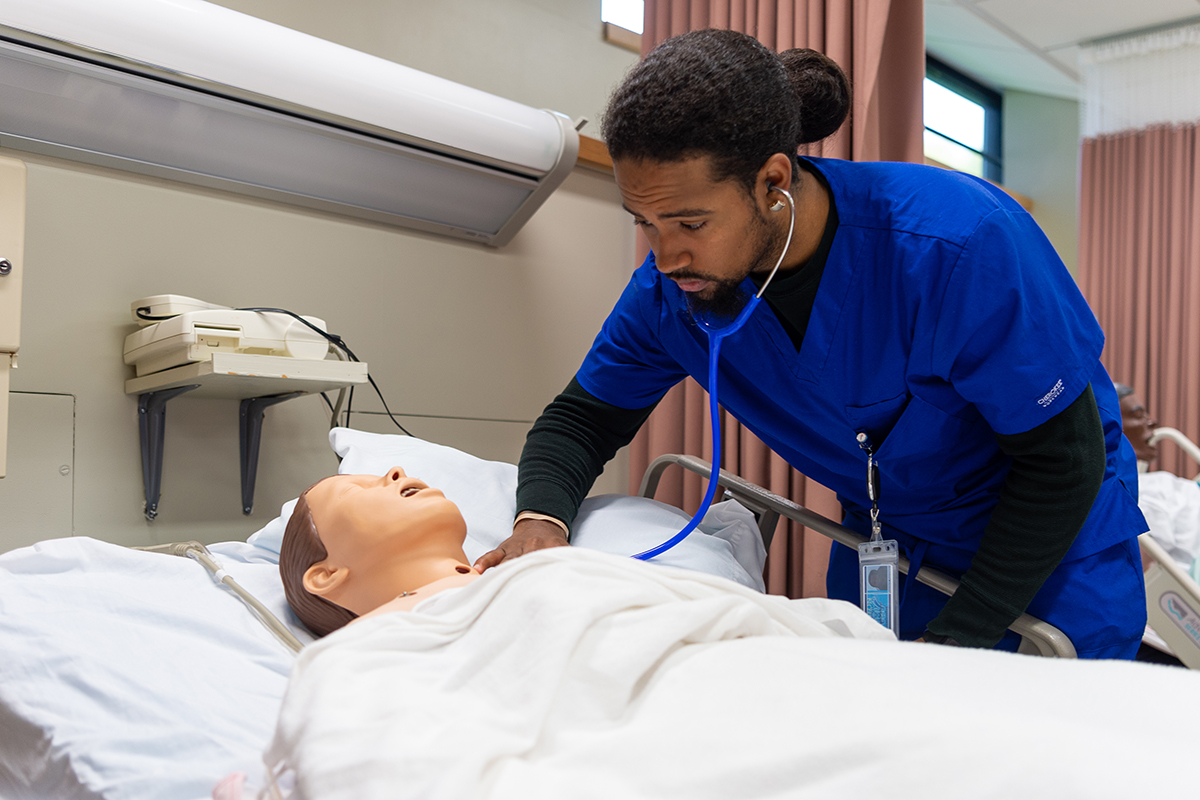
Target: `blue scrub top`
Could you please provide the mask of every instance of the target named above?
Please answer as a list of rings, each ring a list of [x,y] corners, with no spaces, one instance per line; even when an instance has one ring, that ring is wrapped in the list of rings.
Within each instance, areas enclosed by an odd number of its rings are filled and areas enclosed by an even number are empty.
[[[974,551],[994,507],[1012,461],[1000,451],[994,435],[1028,432],[1070,405],[1091,382],[1103,422],[1107,451],[1106,477],[1087,522],[1064,561],[1091,555],[1147,529],[1136,504],[1136,465],[1131,447],[1122,435],[1118,399],[1099,358],[1104,334],[1069,273],[1032,217],[1000,190],[971,176],[913,164],[803,159],[826,178],[840,219],[799,353],[775,315],[764,307],[722,345],[718,397],[727,411],[804,474],[834,490],[846,511],[846,524],[867,535],[866,456],[855,437],[865,431],[877,449],[881,481],[880,508],[884,526],[919,540]],[[653,253],[634,274],[576,376],[582,386],[599,399],[622,408],[649,407],[687,374],[707,386],[708,339],[689,314],[684,292],[657,271]]]

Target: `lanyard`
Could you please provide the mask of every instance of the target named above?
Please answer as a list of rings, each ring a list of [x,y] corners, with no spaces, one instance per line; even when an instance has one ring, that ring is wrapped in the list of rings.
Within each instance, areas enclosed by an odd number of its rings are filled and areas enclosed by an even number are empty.
[[[899,630],[899,610],[897,585],[899,550],[899,543],[894,539],[883,540],[882,525],[879,519],[880,473],[875,457],[876,450],[866,432],[861,431],[856,434],[856,440],[860,447],[867,455],[867,491],[871,506],[870,516],[872,532],[870,540],[858,545],[860,572],[860,604],[863,611],[898,636]]]
[[[882,525],[879,521],[879,507],[878,503],[880,483],[880,475],[878,466],[874,459],[875,449],[870,442],[868,435],[864,432],[859,432],[856,437],[859,447],[865,451],[868,457],[867,468],[867,485],[868,497],[872,505],[870,515],[872,530],[871,541],[876,542],[882,540]]]

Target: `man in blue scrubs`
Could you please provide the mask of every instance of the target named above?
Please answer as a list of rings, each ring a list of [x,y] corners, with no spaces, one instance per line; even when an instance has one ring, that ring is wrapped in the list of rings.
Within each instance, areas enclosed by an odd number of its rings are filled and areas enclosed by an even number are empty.
[[[1134,456],[1121,431],[1118,401],[1099,358],[1104,336],[1069,274],[1032,218],[1001,191],[976,178],[922,166],[797,158],[796,147],[836,131],[850,109],[848,82],[833,62],[810,50],[774,54],[745,35],[710,29],[663,42],[629,76],[611,99],[603,127],[621,197],[654,249],[615,306],[576,377],[533,426],[520,463],[517,522],[512,537],[477,563],[485,569],[536,548],[565,545],[579,503],[608,459],[631,438],[666,391],[687,375],[707,384],[708,340],[693,314],[731,317],[764,281],[785,246],[789,215],[774,186],[793,193],[796,210],[796,232],[759,310],[722,347],[719,394],[725,408],[797,469],[838,492],[849,527],[870,535],[863,434],[874,449],[881,476],[880,508],[885,537],[896,538],[915,568],[925,563],[962,579],[951,600],[912,580],[901,597],[901,637],[952,645],[1016,649],[1016,637],[1005,630],[1025,610],[1063,629],[1083,657],[1134,657],[1146,619],[1137,535],[1146,528],[1137,507]],[[835,544],[828,576],[829,596],[858,602],[857,552]]]

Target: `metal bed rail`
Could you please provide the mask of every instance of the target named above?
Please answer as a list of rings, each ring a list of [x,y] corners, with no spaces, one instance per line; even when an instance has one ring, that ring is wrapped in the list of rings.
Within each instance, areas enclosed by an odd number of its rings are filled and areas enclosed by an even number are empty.
[[[719,473],[718,485],[723,488],[727,499],[735,499],[755,514],[765,546],[769,549],[778,521],[781,516],[810,528],[848,547],[855,548],[867,538],[786,498],[722,469]],[[1023,613],[1008,628],[1022,637],[1018,653],[1052,657],[1076,658],[1076,651],[1068,637],[1054,625]],[[711,477],[712,468],[708,462],[692,456],[668,454],[659,457],[647,468],[639,492],[641,496],[653,498],[663,473],[670,466],[677,465],[704,478]],[[960,585],[957,580],[933,568],[922,566],[916,576],[917,580],[950,597]],[[908,574],[910,561],[901,555],[899,566],[901,573]]]
[[[1154,560],[1145,573],[1148,620],[1151,627],[1174,651],[1174,655],[1190,669],[1200,669],[1200,587],[1153,538],[1147,531],[1139,537],[1140,547]],[[1166,439],[1171,440],[1195,462],[1200,463],[1200,447],[1178,429],[1164,426],[1155,428],[1148,441],[1151,447]],[[1200,481],[1200,472],[1190,480]]]
[[[1155,428],[1148,441],[1148,445],[1153,447],[1165,439],[1171,440],[1190,457],[1196,462],[1200,464],[1200,448],[1180,431],[1174,428],[1162,426]],[[1200,472],[1191,479],[1200,481]]]

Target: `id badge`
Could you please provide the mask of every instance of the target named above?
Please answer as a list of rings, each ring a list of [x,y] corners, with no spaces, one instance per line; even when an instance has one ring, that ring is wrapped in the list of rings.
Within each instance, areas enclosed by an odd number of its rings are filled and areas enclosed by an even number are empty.
[[[863,612],[898,636],[898,602],[897,589],[899,547],[896,539],[868,541],[858,544],[860,572],[860,604]]]

